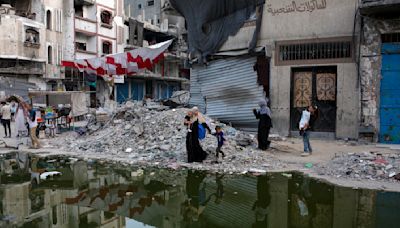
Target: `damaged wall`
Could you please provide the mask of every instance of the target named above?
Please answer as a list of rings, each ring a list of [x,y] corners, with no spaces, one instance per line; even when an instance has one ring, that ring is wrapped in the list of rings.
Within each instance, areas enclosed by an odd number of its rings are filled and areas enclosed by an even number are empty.
[[[364,127],[372,127],[377,132],[380,127],[379,124],[379,99],[380,91],[381,69],[381,63],[382,59],[381,52],[381,35],[385,33],[400,32],[400,23],[395,20],[381,20],[365,17],[364,19],[363,34],[363,39],[361,47],[360,70],[361,101],[361,116],[360,125]]]

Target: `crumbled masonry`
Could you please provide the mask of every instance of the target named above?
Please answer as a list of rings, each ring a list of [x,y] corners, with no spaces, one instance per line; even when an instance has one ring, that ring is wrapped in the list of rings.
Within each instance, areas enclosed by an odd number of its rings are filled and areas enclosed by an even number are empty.
[[[76,133],[67,135],[63,141],[57,143],[63,151],[73,151],[84,156],[93,157],[108,157],[123,161],[128,164],[144,166],[151,166],[178,169],[183,167],[206,170],[213,172],[236,173],[261,173],[271,170],[295,170],[299,167],[304,167],[304,162],[282,162],[276,152],[287,149],[282,147],[277,142],[283,138],[274,138],[272,148],[267,151],[262,151],[258,149],[255,135],[237,130],[230,126],[205,117],[212,130],[217,124],[222,126],[227,142],[222,148],[226,155],[224,159],[220,158],[216,165],[215,150],[218,142],[213,135],[207,134],[206,138],[200,142],[209,155],[203,163],[186,163],[186,139],[187,129],[183,122],[188,109],[184,108],[172,109],[154,102],[149,102],[144,105],[140,102],[127,102],[126,104],[119,106],[106,123],[101,126],[97,124],[91,124],[82,136]],[[337,155],[328,163],[316,164],[309,168],[319,174],[338,178],[383,180],[393,182],[397,182],[400,177],[400,154],[379,154],[367,152],[361,154],[355,153],[346,153]]]
[[[382,180],[395,180],[397,179],[396,175],[400,173],[400,154],[396,153],[388,154],[382,154],[369,152],[365,152],[360,154],[352,153],[347,153],[335,156],[329,163],[319,166],[316,171],[324,175],[326,175],[347,178],[359,179]]]

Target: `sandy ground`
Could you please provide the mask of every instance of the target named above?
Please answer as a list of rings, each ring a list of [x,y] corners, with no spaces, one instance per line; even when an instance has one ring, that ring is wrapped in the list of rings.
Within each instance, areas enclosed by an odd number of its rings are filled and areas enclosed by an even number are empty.
[[[299,171],[311,176],[322,179],[329,182],[346,187],[375,189],[400,192],[400,182],[393,182],[373,180],[348,179],[346,178],[322,175],[312,168],[305,168],[305,163],[311,163],[315,165],[327,163],[337,154],[344,153],[358,153],[369,152],[392,153],[400,153],[396,148],[384,148],[380,145],[370,143],[370,144],[355,142],[350,142],[316,139],[311,139],[311,143],[314,151],[311,157],[300,157],[303,145],[300,138],[290,138],[280,141],[273,141],[271,150],[264,152],[260,151],[258,155],[265,156],[272,160],[270,162],[279,161],[283,166],[265,169],[270,172],[276,172]],[[29,152],[43,156],[57,154],[83,158],[84,159],[102,159],[112,161],[127,163],[127,157],[123,155],[119,156],[109,156],[106,154],[88,154],[80,152],[68,151],[62,151],[55,147],[50,146],[55,142],[59,141],[65,135],[59,135],[54,139],[42,139],[43,148],[38,150],[34,150],[22,145],[19,148],[20,151]],[[9,145],[14,146],[18,143],[13,130],[13,138],[9,139],[4,139],[4,129],[0,126],[0,153],[7,153],[17,150],[12,148],[5,148],[1,143],[2,139]],[[216,172],[218,171],[218,164],[213,165],[209,164],[205,165],[197,164],[188,164],[180,162],[173,167],[185,167],[197,169],[207,169]],[[157,164],[147,164],[151,166],[157,166]],[[247,168],[247,172],[251,167],[251,163]],[[14,124],[12,124],[12,129],[14,128]],[[29,139],[24,139],[22,141],[26,141]],[[242,170],[243,174],[246,170]]]

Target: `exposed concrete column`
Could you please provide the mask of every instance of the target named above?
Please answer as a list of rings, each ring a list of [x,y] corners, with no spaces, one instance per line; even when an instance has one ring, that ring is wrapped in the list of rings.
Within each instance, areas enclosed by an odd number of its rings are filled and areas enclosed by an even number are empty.
[[[64,25],[63,29],[64,37],[64,41],[63,60],[74,60],[75,58],[75,40],[74,17],[75,13],[74,6],[74,1],[72,0],[64,0],[63,3],[63,19]]]

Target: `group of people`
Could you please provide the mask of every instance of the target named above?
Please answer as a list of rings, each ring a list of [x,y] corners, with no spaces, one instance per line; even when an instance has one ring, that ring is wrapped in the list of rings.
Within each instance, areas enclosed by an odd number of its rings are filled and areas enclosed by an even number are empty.
[[[29,133],[31,140],[32,144],[32,148],[40,148],[40,143],[37,136],[36,131],[38,124],[36,116],[36,111],[30,105],[20,102],[13,101],[10,103],[3,101],[1,104],[0,110],[1,122],[3,126],[5,134],[5,138],[12,138],[11,125],[11,120],[15,121],[15,128],[17,132],[16,136],[18,137],[22,136],[23,132],[25,132],[29,129]]]
[[[206,120],[197,107],[195,107],[189,110],[185,118],[184,123],[187,128],[186,146],[188,161],[189,163],[196,162],[201,162],[206,159],[208,154],[204,151],[199,141],[204,138],[205,130],[207,130],[211,135],[211,128],[207,125]],[[261,100],[259,103],[259,109],[254,109],[253,111],[255,118],[259,120],[257,137],[258,141],[258,149],[265,151],[270,147],[271,141],[269,141],[269,136],[270,130],[273,126],[272,125],[271,111],[268,105],[268,100]],[[316,105],[311,105],[302,112],[302,116],[299,125],[300,134],[303,138],[304,147],[304,151],[300,156],[309,156],[312,152],[312,148],[310,142],[310,130],[311,132],[318,117],[318,109]],[[216,161],[218,164],[219,153],[225,158],[225,153],[221,150],[226,140],[221,127],[217,126],[213,135],[217,137]]]

